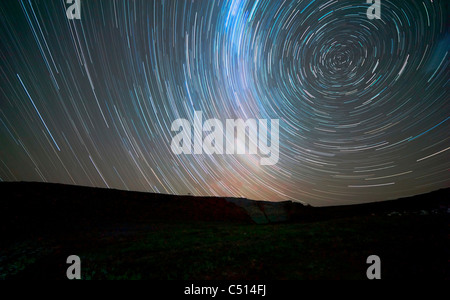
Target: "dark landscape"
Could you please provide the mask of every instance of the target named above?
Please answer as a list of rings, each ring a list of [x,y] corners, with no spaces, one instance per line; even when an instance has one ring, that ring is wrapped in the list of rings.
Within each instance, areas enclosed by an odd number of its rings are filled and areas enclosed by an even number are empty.
[[[190,280],[219,279],[277,280],[282,279],[366,279],[367,257],[374,254],[381,258],[383,279],[449,279],[449,189],[401,200],[351,206],[317,208],[289,202],[277,203],[259,202],[242,199],[210,198],[150,194],[40,183],[0,183],[3,198],[0,202],[0,227],[2,238],[0,252],[0,279],[66,279],[66,260],[69,255],[78,255],[82,262],[82,279],[185,279]]]

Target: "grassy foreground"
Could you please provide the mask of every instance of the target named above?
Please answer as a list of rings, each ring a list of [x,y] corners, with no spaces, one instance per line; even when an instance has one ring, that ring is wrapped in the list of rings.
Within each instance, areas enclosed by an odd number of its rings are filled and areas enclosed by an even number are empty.
[[[275,280],[282,279],[366,279],[366,258],[374,253],[382,259],[382,279],[448,279],[448,248],[448,215],[425,215],[415,214],[403,216],[364,216],[311,223],[295,223],[262,225],[231,223],[203,222],[171,223],[128,223],[116,226],[53,236],[39,236],[9,243],[8,247],[2,247],[0,251],[0,279],[66,279],[66,260],[69,255],[78,255],[81,259],[82,279],[219,279]]]

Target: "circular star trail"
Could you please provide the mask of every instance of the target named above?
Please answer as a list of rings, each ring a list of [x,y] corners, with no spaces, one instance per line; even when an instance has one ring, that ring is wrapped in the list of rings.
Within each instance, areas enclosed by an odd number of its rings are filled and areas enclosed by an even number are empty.
[[[426,192],[450,186],[449,164],[450,142],[448,132],[450,122],[449,75],[449,10],[447,1],[381,1],[381,19],[368,19],[366,1],[254,1],[240,0],[218,1],[159,1],[81,0],[81,20],[67,20],[65,1],[21,1],[0,3],[0,122],[0,181],[38,181],[163,193],[240,197],[273,201],[288,200],[308,202],[314,205],[336,205],[392,199]],[[205,119],[280,119],[280,161],[274,166],[259,166],[259,157],[252,155],[174,155],[170,147],[172,138],[171,123],[179,118],[189,119],[193,124],[195,111],[202,111]]]

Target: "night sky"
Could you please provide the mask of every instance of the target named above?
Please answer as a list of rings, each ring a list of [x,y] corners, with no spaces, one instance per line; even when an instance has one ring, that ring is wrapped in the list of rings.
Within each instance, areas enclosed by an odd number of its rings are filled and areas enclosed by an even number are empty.
[[[359,203],[410,196],[450,186],[450,141],[449,50],[450,46],[449,1],[381,1],[382,19],[369,20],[366,13],[369,6],[365,0],[307,1],[231,0],[227,1],[191,0],[81,0],[81,20],[67,20],[65,0],[3,0],[0,5],[0,181],[37,181],[160,193],[244,197],[257,200],[297,200],[320,206]],[[203,111],[204,119],[280,119],[280,161],[274,166],[260,166],[256,155],[174,155],[170,147],[172,138],[171,123],[180,117],[193,121],[195,111]]]

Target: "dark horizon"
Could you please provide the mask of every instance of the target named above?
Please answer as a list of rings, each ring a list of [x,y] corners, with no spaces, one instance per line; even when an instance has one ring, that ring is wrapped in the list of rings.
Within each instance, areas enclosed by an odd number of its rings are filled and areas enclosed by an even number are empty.
[[[381,279],[448,279],[448,230],[450,207],[450,189],[398,200],[338,207],[313,207],[289,202],[275,203],[236,199],[161,195],[42,183],[0,183],[4,196],[0,202],[0,231],[4,245],[0,250],[0,280],[13,279],[66,280],[67,258],[76,255],[82,261],[80,279],[87,280],[173,279],[184,280],[259,280],[263,282],[284,279],[298,280],[311,279],[372,279],[366,272],[370,266],[366,260],[375,254],[381,261]],[[154,289],[161,289],[159,282]]]
[[[123,192],[132,194],[135,193],[145,195],[167,196],[172,197],[208,199],[226,199],[247,200],[252,202],[271,203],[278,203],[289,202],[306,206],[317,208],[324,207],[322,208],[347,207],[363,206],[367,204],[373,204],[390,202],[394,202],[398,200],[404,200],[433,194],[445,191],[450,190],[450,187],[434,190],[424,193],[406,196],[401,198],[385,199],[376,201],[368,202],[363,202],[346,204],[334,205],[316,206],[301,200],[294,201],[292,200],[270,201],[264,200],[252,199],[240,197],[214,196],[198,196],[187,194],[169,194],[139,191],[117,189],[113,188],[97,187],[88,186],[76,185],[61,183],[42,182],[34,181],[36,182],[16,181],[10,181],[8,182],[4,181],[0,182],[0,186],[3,184],[22,184],[26,185],[31,184],[54,186],[78,188],[94,189],[101,190]]]

